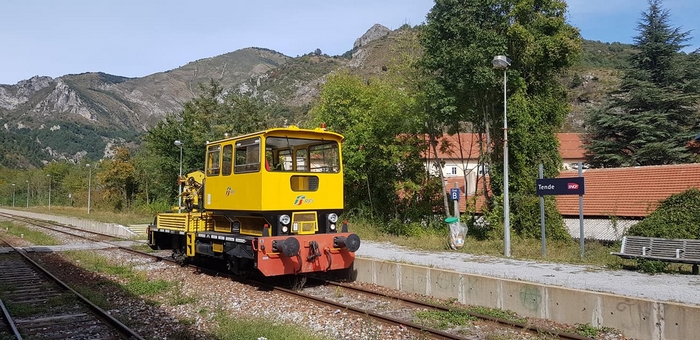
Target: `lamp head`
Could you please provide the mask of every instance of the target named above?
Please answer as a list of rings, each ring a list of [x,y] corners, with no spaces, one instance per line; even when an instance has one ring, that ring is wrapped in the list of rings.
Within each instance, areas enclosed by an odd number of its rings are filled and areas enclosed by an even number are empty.
[[[177,141],[174,141],[174,145],[180,147],[181,147],[185,144],[179,140],[175,140]]]
[[[492,61],[494,70],[495,69],[507,69],[511,64],[511,59],[505,56],[501,55],[498,55],[494,57]]]

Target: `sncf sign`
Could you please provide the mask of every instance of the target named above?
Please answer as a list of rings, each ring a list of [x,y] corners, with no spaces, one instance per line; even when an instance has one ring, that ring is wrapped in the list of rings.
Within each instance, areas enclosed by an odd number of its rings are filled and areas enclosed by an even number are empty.
[[[584,177],[574,177],[572,178],[539,179],[536,182],[537,196],[550,195],[583,195],[585,192]]]

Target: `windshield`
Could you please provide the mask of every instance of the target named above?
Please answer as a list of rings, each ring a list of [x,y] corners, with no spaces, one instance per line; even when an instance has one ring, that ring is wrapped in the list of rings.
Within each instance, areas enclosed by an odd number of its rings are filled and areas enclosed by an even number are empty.
[[[266,137],[265,166],[268,171],[318,172],[333,173],[338,173],[340,170],[340,158],[338,142],[309,139],[278,137]]]

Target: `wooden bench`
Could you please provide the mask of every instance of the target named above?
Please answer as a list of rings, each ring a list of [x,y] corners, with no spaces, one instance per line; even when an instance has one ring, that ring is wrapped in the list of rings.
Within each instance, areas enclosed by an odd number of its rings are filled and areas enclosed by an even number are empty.
[[[672,239],[632,236],[624,236],[623,238],[620,252],[611,252],[610,254],[622,257],[628,259],[644,259],[678,263],[692,264],[692,273],[698,275],[698,264],[700,264],[700,240],[688,239]]]

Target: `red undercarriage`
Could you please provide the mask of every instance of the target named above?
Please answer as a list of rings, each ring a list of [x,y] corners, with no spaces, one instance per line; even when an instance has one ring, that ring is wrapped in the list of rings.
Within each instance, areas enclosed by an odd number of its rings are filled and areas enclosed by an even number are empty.
[[[345,269],[351,266],[356,255],[345,247],[339,248],[334,247],[334,237],[348,237],[352,233],[336,233],[334,234],[296,235],[259,238],[254,243],[255,247],[257,268],[266,276],[275,276],[289,274],[302,274],[318,272],[325,272],[331,270]],[[291,237],[297,238],[300,246],[298,254],[289,257],[280,252],[273,252],[273,241],[282,242]]]

